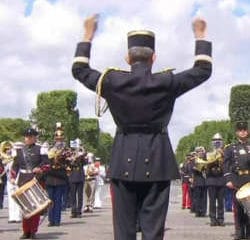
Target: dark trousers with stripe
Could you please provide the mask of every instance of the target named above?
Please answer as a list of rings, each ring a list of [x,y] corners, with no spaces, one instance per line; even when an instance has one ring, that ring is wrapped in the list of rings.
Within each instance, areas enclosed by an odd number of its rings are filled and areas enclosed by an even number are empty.
[[[139,218],[143,240],[163,240],[164,234],[165,221],[168,209],[170,185],[170,181],[158,182],[149,182],[145,183],[137,182],[128,182],[117,180],[112,180],[111,185],[113,196],[113,215],[114,237],[115,240],[136,240],[136,223]]]

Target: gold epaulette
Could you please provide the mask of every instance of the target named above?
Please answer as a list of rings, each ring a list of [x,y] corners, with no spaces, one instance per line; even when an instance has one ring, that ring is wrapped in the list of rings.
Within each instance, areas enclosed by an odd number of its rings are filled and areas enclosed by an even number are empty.
[[[171,73],[175,70],[177,69],[175,68],[171,68],[169,67],[164,69],[161,71],[156,73]]]
[[[114,67],[110,67],[106,69],[105,70],[100,76],[97,83],[96,88],[96,94],[95,108],[95,112],[97,116],[97,117],[101,117],[106,111],[108,108],[108,106],[105,100],[103,100],[103,104],[101,107],[101,100],[102,84],[105,76],[111,71],[122,71],[118,68]]]
[[[226,145],[225,144],[224,149],[225,149],[233,145],[235,143],[230,143]]]

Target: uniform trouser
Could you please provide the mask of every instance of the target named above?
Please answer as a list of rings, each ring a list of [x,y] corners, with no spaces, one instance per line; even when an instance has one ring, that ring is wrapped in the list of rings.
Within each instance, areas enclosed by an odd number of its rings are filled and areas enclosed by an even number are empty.
[[[81,214],[83,203],[83,189],[84,183],[82,182],[78,182],[74,183],[70,183],[71,202],[71,210],[72,214]]]
[[[26,234],[35,233],[39,230],[38,229],[40,218],[40,214],[37,214],[27,219],[24,219],[23,217],[22,225],[23,229],[23,233]]]
[[[94,199],[95,197],[94,206],[96,208],[101,208],[102,206],[102,199],[101,194],[103,185],[99,185],[99,183],[96,187],[95,195]]]
[[[20,221],[21,219],[21,214],[20,209],[16,202],[14,200],[11,195],[16,191],[16,186],[12,184],[8,181],[7,183],[7,187],[8,203],[9,219],[9,221]]]
[[[233,200],[234,208],[235,226],[236,234],[242,237],[243,238],[250,237],[250,222],[249,218],[240,202],[236,199],[236,195],[235,197],[236,192],[234,192]]]
[[[191,206],[191,201],[189,187],[190,187],[188,183],[182,183],[182,208],[190,208]]]
[[[112,180],[111,185],[112,185],[113,201],[113,215],[114,237],[115,240],[136,240],[136,227],[137,217],[139,218],[142,234],[142,240],[163,240],[164,234],[165,219],[167,214],[169,199],[170,181],[146,183],[132,182],[128,182],[117,180]]]
[[[207,187],[205,186],[195,186],[194,189],[193,196],[194,206],[194,210],[196,214],[202,216],[206,214],[207,208]]]
[[[224,201],[225,187],[223,186],[210,186],[208,187],[209,201],[209,216],[211,220],[212,221],[216,221],[216,218],[219,222],[223,222],[224,220]]]
[[[4,193],[6,184],[6,180],[4,179],[0,185],[0,209],[3,208],[4,198]]]
[[[46,186],[47,191],[50,199],[51,199],[53,203],[51,208],[49,208],[48,217],[49,222],[52,224],[60,224],[61,220],[61,216],[62,200],[63,191],[65,187],[65,185],[59,185],[55,186]]]
[[[233,190],[226,187],[225,192],[225,210],[228,211],[232,211],[232,207],[233,195]]]
[[[85,187],[86,203],[85,205],[89,207],[93,207],[94,205],[95,190],[96,186],[96,180],[85,180]]]

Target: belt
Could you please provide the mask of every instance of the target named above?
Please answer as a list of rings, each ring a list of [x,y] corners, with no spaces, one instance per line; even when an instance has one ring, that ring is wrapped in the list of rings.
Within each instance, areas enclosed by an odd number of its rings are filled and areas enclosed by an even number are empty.
[[[158,133],[162,134],[166,134],[168,130],[167,131],[167,126],[163,126],[162,124],[142,125],[144,124],[140,125],[129,125],[121,126],[117,127],[117,133],[129,134],[136,133],[152,134],[156,134]]]
[[[250,170],[238,170],[238,175],[250,175]]]
[[[26,174],[31,173],[32,173],[32,170],[20,169],[19,172],[22,173]]]

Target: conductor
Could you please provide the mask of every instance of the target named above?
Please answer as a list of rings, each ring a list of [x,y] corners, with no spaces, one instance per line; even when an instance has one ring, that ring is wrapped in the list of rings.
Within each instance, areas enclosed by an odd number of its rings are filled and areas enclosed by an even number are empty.
[[[126,59],[131,68],[130,72],[110,68],[105,74],[91,68],[90,61],[91,42],[94,37],[98,25],[97,14],[84,20],[84,30],[83,41],[78,43],[72,69],[73,76],[89,89],[95,91],[97,86],[101,87],[99,92],[107,103],[117,128],[113,146],[110,164],[110,174],[113,197],[113,216],[114,240],[136,240],[136,222],[139,217],[143,240],[162,240],[164,236],[164,226],[168,208],[169,199],[170,181],[179,177],[178,168],[168,134],[168,125],[172,114],[175,101],[178,97],[207,80],[212,72],[211,43],[205,40],[206,22],[202,19],[196,19],[192,25],[195,38],[195,50],[194,65],[189,69],[175,74],[171,71],[166,70],[159,73],[152,73],[151,69],[155,59],[155,35],[152,31],[144,30],[134,30],[129,32],[127,36],[128,44],[128,55]]]

